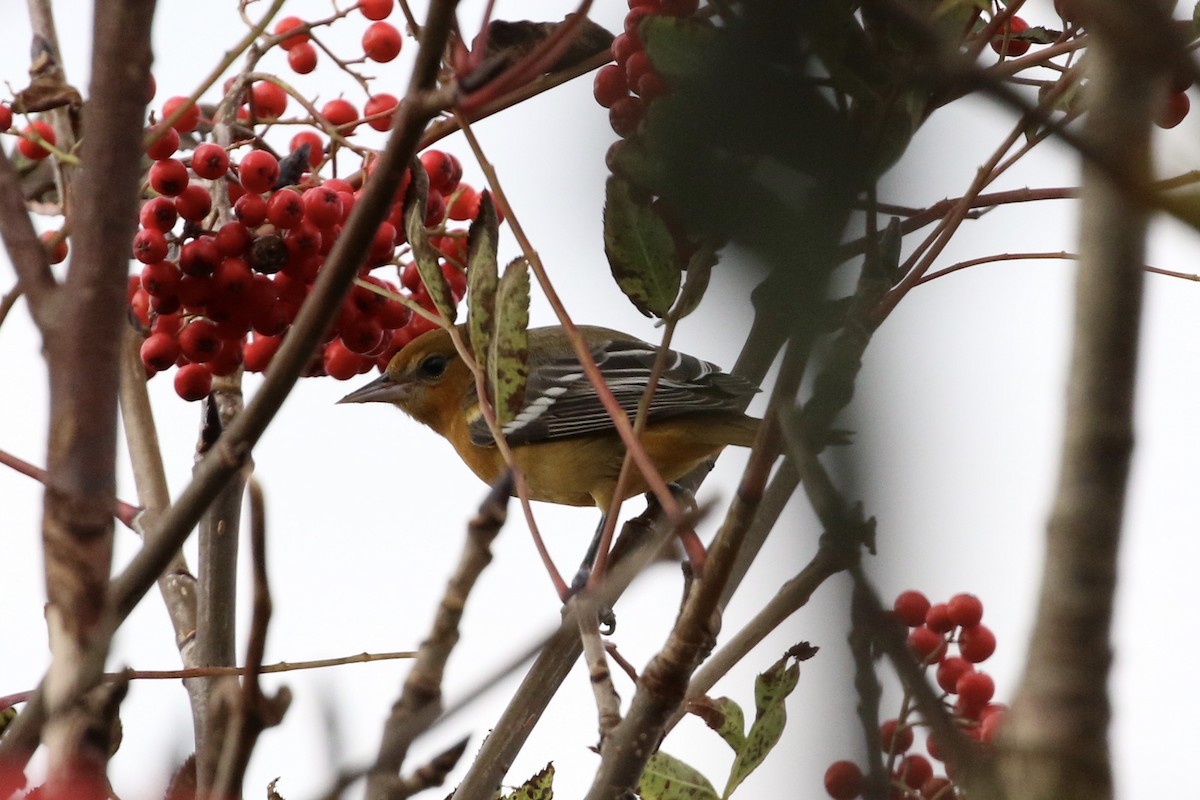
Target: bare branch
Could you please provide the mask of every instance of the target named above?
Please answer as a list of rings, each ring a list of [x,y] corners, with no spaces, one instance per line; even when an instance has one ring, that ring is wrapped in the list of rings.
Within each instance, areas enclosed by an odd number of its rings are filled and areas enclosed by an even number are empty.
[[[1148,212],[1140,191],[1129,192],[1127,185],[1150,187],[1150,131],[1156,99],[1164,88],[1162,44],[1149,34],[1167,18],[1162,3],[1133,7],[1117,2],[1088,3],[1092,45],[1089,56],[1091,106],[1083,135],[1100,162],[1085,161],[1072,355],[1070,364],[1062,463],[1049,522],[1038,611],[1024,674],[1004,730],[1002,775],[1010,796],[1037,798],[1107,798],[1114,794],[1108,748],[1110,640],[1120,534],[1133,441],[1133,403],[1143,284],[1143,265]]]

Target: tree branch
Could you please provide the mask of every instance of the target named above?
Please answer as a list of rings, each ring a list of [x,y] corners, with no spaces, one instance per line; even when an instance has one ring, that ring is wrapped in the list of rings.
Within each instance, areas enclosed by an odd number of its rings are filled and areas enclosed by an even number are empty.
[[[1127,190],[1126,185],[1150,187],[1150,135],[1154,104],[1165,88],[1158,42],[1146,32],[1157,26],[1143,24],[1143,15],[1163,16],[1162,4],[1133,7],[1114,1],[1088,4],[1093,45],[1089,54],[1091,106],[1083,135],[1101,163],[1084,162],[1080,241],[1081,259],[1076,285],[1073,345],[1069,372],[1063,452],[1056,494],[1047,528],[1046,552],[1037,616],[1022,681],[1005,728],[1001,774],[1010,796],[1037,798],[1112,798],[1113,788],[1108,746],[1110,638],[1121,525],[1133,440],[1133,405],[1143,280],[1142,270],[1148,214],[1141,192]]]
[[[126,320],[125,291],[130,242],[137,220],[137,192],[141,171],[140,135],[150,72],[150,34],[154,0],[97,3],[94,22],[90,98],[83,111],[88,134],[81,153],[88,166],[71,184],[72,202],[68,203],[75,247],[70,270],[63,286],[54,292],[54,309],[38,306],[50,378],[50,415],[43,534],[48,601],[47,620],[54,657],[45,684],[53,722],[45,737],[51,753],[51,787],[59,781],[72,781],[75,766],[101,754],[78,752],[64,736],[71,715],[55,714],[74,703],[76,689],[93,687],[101,676],[94,662],[84,657],[88,649],[106,653],[112,632],[104,623],[114,533],[110,510],[114,499],[120,345]],[[38,292],[45,289],[45,278],[39,278]]]

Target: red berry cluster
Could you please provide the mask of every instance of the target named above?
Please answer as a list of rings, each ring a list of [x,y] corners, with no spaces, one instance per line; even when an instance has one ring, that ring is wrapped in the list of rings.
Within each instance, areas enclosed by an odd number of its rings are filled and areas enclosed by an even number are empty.
[[[610,124],[619,137],[626,138],[635,133],[645,114],[647,103],[669,92],[670,87],[652,66],[639,34],[639,25],[649,16],[690,17],[698,10],[698,0],[629,0],[629,11],[625,19],[623,32],[616,36],[611,45],[611,53],[616,63],[603,66],[597,73],[594,80],[594,97],[601,106],[609,109]]]
[[[128,295],[132,313],[148,336],[140,352],[149,375],[178,365],[174,388],[185,400],[197,400],[210,393],[213,375],[229,375],[240,367],[255,372],[265,370],[312,286],[362,190],[341,179],[326,179],[307,171],[324,160],[322,139],[310,130],[297,134],[292,143],[294,157],[309,147],[308,158],[279,160],[265,150],[246,149],[235,166],[224,148],[211,142],[198,145],[189,157],[178,154],[178,133],[193,130],[200,120],[194,107],[147,149],[153,160],[147,182],[156,195],[143,205],[131,253],[142,265],[140,274],[131,276]],[[394,352],[433,324],[392,299],[357,285],[345,300],[321,350],[305,373],[345,379],[387,364]],[[461,182],[462,167],[452,155],[430,149],[420,159],[431,181],[425,224],[436,232],[431,241],[442,255],[442,270],[456,302],[465,294],[465,229],[451,230],[452,222],[473,219],[479,208],[479,193]],[[383,290],[406,295],[428,311],[435,307],[413,266],[399,263],[396,250],[406,242],[402,217],[407,175],[385,222],[377,229],[359,276]],[[232,204],[233,220],[215,226],[210,185],[223,183]],[[359,122],[352,105],[345,120],[333,100],[324,109],[328,121],[338,126]],[[272,104],[274,93],[254,94],[255,117],[282,110]],[[391,283],[370,273],[389,264],[398,268],[398,283]],[[162,108],[164,116],[171,114],[178,100],[172,97]]]
[[[176,365],[175,390],[185,400],[201,399],[210,393],[214,376],[266,370],[314,283],[362,191],[362,182],[321,176],[332,163],[342,140],[363,123],[381,132],[391,128],[398,100],[388,93],[371,95],[361,110],[344,97],[327,101],[290,142],[288,157],[280,159],[251,139],[227,148],[207,141],[181,152],[181,136],[202,129],[201,109],[186,97],[170,97],[161,108],[161,122],[150,129],[148,191],[131,248],[141,270],[130,278],[128,294],[132,315],[147,337],[140,352],[149,377]],[[305,375],[329,375],[342,380],[385,365],[401,347],[434,324],[394,299],[359,284],[352,289]],[[430,149],[420,157],[430,182],[424,221],[454,302],[466,294],[466,224],[478,214],[481,194],[462,182],[462,167],[454,156]],[[406,175],[384,222],[378,228],[359,269],[360,280],[433,312],[435,306],[407,252],[402,208],[411,176]],[[384,21],[393,12],[394,0],[360,0],[354,8],[371,22],[363,36],[363,55],[377,62],[397,57],[403,40],[395,27]],[[261,79],[246,87],[235,112],[242,125],[271,124],[285,113],[290,98],[282,83]],[[274,24],[274,41],[299,73],[315,68],[314,28],[321,26],[288,16]],[[358,147],[365,176],[374,168],[369,151]],[[213,188],[228,196],[228,206],[214,209]],[[47,246],[66,247],[61,236],[49,236]],[[36,147],[38,137],[28,136],[21,143]],[[37,134],[52,143],[49,127]],[[317,131],[338,134],[334,143]],[[390,280],[376,271],[394,270]]]
[[[983,605],[975,595],[958,593],[945,603],[932,604],[921,592],[904,591],[896,598],[893,608],[895,617],[910,629],[908,640],[910,650],[926,669],[934,667],[936,684],[945,692],[945,702],[954,697],[950,710],[963,731],[983,747],[993,742],[1007,710],[1006,706],[992,702],[995,688],[992,678],[974,666],[993,655],[996,644],[995,635],[982,623]],[[929,756],[913,751],[915,728],[925,725],[913,716],[910,697],[905,696],[899,717],[884,722],[880,728],[880,739],[888,773],[892,777],[890,797],[906,800],[951,800],[960,796],[947,769],[947,775],[935,775],[933,761],[944,761],[935,734],[926,735],[925,748]],[[852,761],[837,761],[827,769],[824,780],[827,793],[836,800],[850,800],[861,796],[865,788],[864,772]],[[957,656],[951,653],[952,646],[957,648]]]

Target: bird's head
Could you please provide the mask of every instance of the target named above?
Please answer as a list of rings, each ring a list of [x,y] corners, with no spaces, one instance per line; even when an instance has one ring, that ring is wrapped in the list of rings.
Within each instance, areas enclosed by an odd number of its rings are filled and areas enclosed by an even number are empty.
[[[473,381],[470,371],[459,356],[448,333],[440,328],[420,335],[396,354],[380,377],[340,399],[338,403],[357,403],[380,402],[392,403],[419,421],[441,432],[469,396],[473,397]]]

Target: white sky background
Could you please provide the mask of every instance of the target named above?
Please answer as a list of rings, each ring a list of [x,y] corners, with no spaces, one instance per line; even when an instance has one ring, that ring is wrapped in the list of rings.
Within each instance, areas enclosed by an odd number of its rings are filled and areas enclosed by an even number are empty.
[[[977,267],[916,289],[874,337],[847,427],[856,429],[864,507],[879,520],[880,553],[873,566],[884,596],[915,587],[938,600],[965,589],[981,596],[1000,648],[987,667],[996,679],[998,700],[1012,697],[1034,606],[1042,530],[1056,475],[1073,265],[1039,260]],[[276,610],[268,644],[267,662],[411,649],[421,642],[483,487],[438,437],[387,407],[333,407],[360,380],[303,380],[254,454],[268,501],[270,570]],[[1179,608],[1195,608],[1199,500],[1191,485],[1200,467],[1200,429],[1194,414],[1198,317],[1193,283],[1148,277],[1136,453],[1117,620],[1114,743],[1121,797],[1148,798],[1173,794],[1185,782],[1191,740],[1170,734],[1197,706],[1186,691],[1163,703],[1163,687],[1189,685],[1197,648],[1179,624]],[[604,152],[612,139],[605,112],[592,101],[590,76],[476,126],[510,197],[576,320],[619,327],[653,341],[658,334],[611,282],[600,239]],[[742,796],[822,796],[820,777],[829,761],[859,755],[844,634],[847,584],[836,579],[717,689],[752,710],[752,677],[798,639],[822,646],[788,704],[791,722],[779,747],[740,791]],[[303,800],[324,791],[335,767],[367,762],[407,668],[401,661],[265,677],[267,688],[288,684],[297,698],[281,727],[265,732],[247,778],[246,795],[255,798],[276,775],[285,798]],[[445,692],[450,703],[556,624],[559,609],[518,514],[513,515],[466,613],[462,643],[450,661]],[[31,480],[0,470],[5,593],[0,612],[0,695],[34,686],[47,665],[39,532],[41,491]],[[1011,124],[1008,112],[980,100],[937,112],[882,190],[880,198],[916,207],[959,194]],[[191,726],[185,694],[175,681],[135,683],[124,707],[125,741],[113,764],[114,786],[128,800],[158,797],[167,772],[190,747]],[[22,303],[0,329],[0,449],[44,463],[47,397],[39,341]],[[231,1],[200,10],[193,4],[161,3],[156,22],[156,108],[170,95],[187,93],[241,34]],[[518,759],[508,780],[518,782],[554,760],[560,797],[580,796],[594,773],[595,716],[585,673],[577,668]],[[1071,202],[1005,207],[965,227],[939,265],[992,253],[1076,248]],[[728,367],[735,359],[750,313],[743,288],[721,267],[701,309],[680,327],[675,346]],[[619,603],[617,643],[635,666],[645,665],[670,623],[680,590],[677,570],[660,566]],[[728,633],[809,558],[819,532],[806,509],[787,516],[725,619]],[[110,665],[163,670],[179,665],[161,600],[151,594],[121,631]],[[177,399],[166,375],[149,385],[174,494],[189,477],[199,407]],[[516,684],[510,678],[474,708],[442,725],[415,749],[410,767],[468,733],[467,763]],[[597,518],[593,510],[543,507],[537,517],[563,570],[573,570]],[[1041,147],[994,188],[1058,186],[1077,182],[1075,160],[1054,145]],[[664,748],[700,766],[720,789],[730,760],[725,745],[690,721],[668,739]],[[75,3],[60,3],[58,24],[70,80],[85,88],[90,24]],[[1196,236],[1164,221],[1156,226],[1148,263],[1185,272],[1197,271]],[[0,46],[0,78],[24,86],[29,36],[23,13],[12,0]],[[313,76],[291,76],[280,53],[262,64],[324,102],[342,91],[361,108],[362,97],[323,62]],[[1194,118],[1160,137],[1163,175],[1187,171],[1200,161]],[[415,46],[409,40],[399,61],[364,70],[380,77],[378,89],[402,96]],[[729,452],[701,496],[729,498],[745,454]],[[366,22],[352,14],[328,39],[350,58]],[[500,3],[497,16],[559,18],[569,7]],[[625,3],[600,3],[593,16],[610,29],[619,29]],[[463,158],[467,182],[483,185],[460,136],[441,145]],[[328,13],[328,3],[293,0],[284,12],[314,17]],[[1055,24],[1049,2],[1029,2],[1030,24]],[[123,528],[117,535],[120,564],[139,546]],[[553,321],[545,302],[534,298],[533,324]],[[460,17],[468,28],[479,16],[472,2]],[[502,261],[518,253],[508,237],[500,244]],[[326,737],[325,711],[337,720],[333,742]],[[633,688],[618,675],[617,690],[628,700]],[[136,499],[127,473],[120,495]]]

